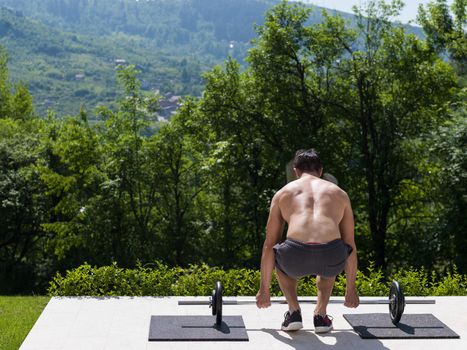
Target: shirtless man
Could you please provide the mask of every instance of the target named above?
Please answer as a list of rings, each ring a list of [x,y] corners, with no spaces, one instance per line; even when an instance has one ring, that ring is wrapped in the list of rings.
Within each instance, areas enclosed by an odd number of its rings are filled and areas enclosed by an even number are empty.
[[[271,305],[269,291],[272,273],[274,269],[281,289],[287,301],[289,309],[282,324],[282,330],[289,331],[298,330],[303,327],[301,313],[297,298],[297,278],[308,275],[316,275],[317,292],[317,302],[314,314],[315,333],[329,332],[332,328],[332,321],[326,312],[336,276],[345,269],[346,281],[345,306],[353,308],[359,306],[359,298],[356,289],[357,253],[354,237],[354,220],[350,201],[346,193],[336,185],[328,181],[320,179],[323,169],[318,153],[314,149],[298,151],[294,160],[294,170],[297,180],[291,182],[278,191],[272,199],[261,261],[261,277],[260,288],[256,297],[258,308],[266,308]],[[288,224],[287,239],[279,244],[286,221]]]

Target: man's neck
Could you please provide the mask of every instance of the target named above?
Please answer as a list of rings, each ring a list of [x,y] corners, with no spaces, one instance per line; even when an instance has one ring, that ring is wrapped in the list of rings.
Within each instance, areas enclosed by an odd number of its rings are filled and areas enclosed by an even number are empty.
[[[300,177],[301,178],[309,177],[313,177],[320,178],[319,173],[315,172],[303,172]]]

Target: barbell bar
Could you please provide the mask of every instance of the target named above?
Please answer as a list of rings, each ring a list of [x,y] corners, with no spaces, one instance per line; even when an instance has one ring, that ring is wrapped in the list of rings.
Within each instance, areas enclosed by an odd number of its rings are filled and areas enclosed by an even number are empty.
[[[207,300],[181,300],[183,301],[178,301],[178,305],[211,305],[211,302]],[[224,299],[222,303],[225,305],[241,305],[256,304],[256,301],[252,300],[226,300]],[[391,300],[379,300],[376,299],[372,300],[360,300],[360,304],[380,304],[385,305],[390,304]],[[419,300],[406,300],[404,304],[435,304],[435,300],[427,299],[423,299]],[[299,297],[298,302],[301,303],[309,303],[316,304],[316,299],[300,299]],[[339,300],[331,299],[328,304],[343,304],[345,300]],[[285,299],[281,299],[275,300],[274,299],[270,302],[274,304],[276,303],[285,304],[287,303]]]
[[[406,304],[434,304],[437,302],[433,299],[412,299],[406,300],[400,284],[394,280],[390,286],[390,293],[388,299],[366,299],[360,300],[360,304],[385,304],[389,305],[389,312],[392,323],[397,325],[401,318]],[[220,326],[222,322],[222,309],[223,305],[239,305],[256,304],[256,300],[223,300],[223,287],[220,281],[217,281],[215,287],[209,300],[182,300],[178,301],[178,305],[209,305],[212,309],[212,315],[216,317],[216,325]],[[316,299],[299,299],[298,303],[316,303]],[[330,299],[329,304],[342,304],[346,301],[337,299]],[[285,299],[273,299],[270,303],[286,303]]]

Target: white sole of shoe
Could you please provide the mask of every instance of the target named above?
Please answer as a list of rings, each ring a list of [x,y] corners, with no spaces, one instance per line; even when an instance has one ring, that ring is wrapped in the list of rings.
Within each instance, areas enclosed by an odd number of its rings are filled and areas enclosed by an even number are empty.
[[[292,322],[286,327],[282,326],[281,329],[284,331],[295,331],[299,330],[303,328],[303,326],[302,322]]]
[[[325,333],[330,332],[333,328],[332,326],[326,327],[327,326],[323,326],[321,327],[315,327],[315,333]]]

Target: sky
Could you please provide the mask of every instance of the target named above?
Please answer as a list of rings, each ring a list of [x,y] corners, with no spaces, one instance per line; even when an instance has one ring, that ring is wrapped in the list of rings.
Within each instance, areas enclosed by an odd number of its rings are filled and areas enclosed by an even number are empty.
[[[338,10],[346,12],[352,13],[352,6],[357,5],[363,5],[365,2],[365,0],[302,0],[302,2],[306,2],[314,4],[320,6]],[[431,0],[403,0],[405,5],[400,15],[397,19],[403,23],[407,23],[411,20],[415,21],[419,4],[427,4]],[[447,0],[448,5],[452,4],[453,0]],[[412,23],[413,25],[417,25],[416,23]]]

